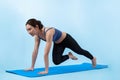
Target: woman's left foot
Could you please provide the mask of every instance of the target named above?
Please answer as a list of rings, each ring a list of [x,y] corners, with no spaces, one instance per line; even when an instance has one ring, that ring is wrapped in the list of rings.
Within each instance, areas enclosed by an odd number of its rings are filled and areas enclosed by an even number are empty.
[[[78,60],[78,58],[74,56],[73,55],[70,51],[68,54],[69,58],[71,58],[73,60]]]

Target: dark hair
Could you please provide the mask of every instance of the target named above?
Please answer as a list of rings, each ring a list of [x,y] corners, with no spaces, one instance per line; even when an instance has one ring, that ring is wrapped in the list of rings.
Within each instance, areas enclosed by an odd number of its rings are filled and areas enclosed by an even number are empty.
[[[31,19],[30,19],[26,22],[26,26],[28,24],[34,27],[35,29],[36,25],[38,25],[39,29],[42,29],[43,27],[43,23],[42,25],[41,21],[37,20],[33,18]]]

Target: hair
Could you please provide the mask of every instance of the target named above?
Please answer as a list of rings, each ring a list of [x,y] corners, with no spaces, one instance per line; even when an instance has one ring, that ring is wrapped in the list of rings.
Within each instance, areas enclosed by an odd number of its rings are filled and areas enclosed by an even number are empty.
[[[43,28],[43,23],[42,25],[41,21],[37,20],[33,18],[31,19],[30,19],[26,22],[26,26],[28,24],[35,28],[36,26],[37,24],[40,30],[41,29]]]

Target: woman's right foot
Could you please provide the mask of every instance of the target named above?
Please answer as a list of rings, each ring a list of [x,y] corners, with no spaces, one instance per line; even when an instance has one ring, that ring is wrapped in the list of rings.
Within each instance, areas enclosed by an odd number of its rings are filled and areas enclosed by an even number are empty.
[[[96,58],[95,56],[92,60],[92,64],[93,68],[95,68],[97,63],[96,62]]]
[[[78,58],[74,56],[73,55],[70,51],[68,54],[69,58],[71,58],[73,60],[78,60]]]

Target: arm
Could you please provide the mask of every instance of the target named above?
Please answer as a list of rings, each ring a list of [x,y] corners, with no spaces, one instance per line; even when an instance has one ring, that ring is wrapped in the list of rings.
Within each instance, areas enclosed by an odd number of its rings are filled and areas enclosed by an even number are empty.
[[[51,39],[53,38],[49,37],[46,43],[44,54],[44,59],[45,67],[45,71],[49,72],[48,71],[49,63],[48,55],[52,44],[52,40]]]
[[[34,67],[38,53],[38,52],[40,41],[39,37],[35,36],[35,42],[34,49],[32,55],[32,63],[31,68],[35,68]]]
[[[39,73],[42,74],[47,74],[48,73],[49,65],[49,57],[48,59],[50,49],[52,44],[53,34],[53,30],[49,30],[46,35],[46,44],[44,52],[44,59],[45,67],[45,71]]]
[[[26,69],[27,71],[30,70],[34,70],[34,67],[38,53],[39,43],[40,45],[40,40],[36,35],[35,37],[35,42],[34,49],[32,55],[32,63],[30,68]]]

